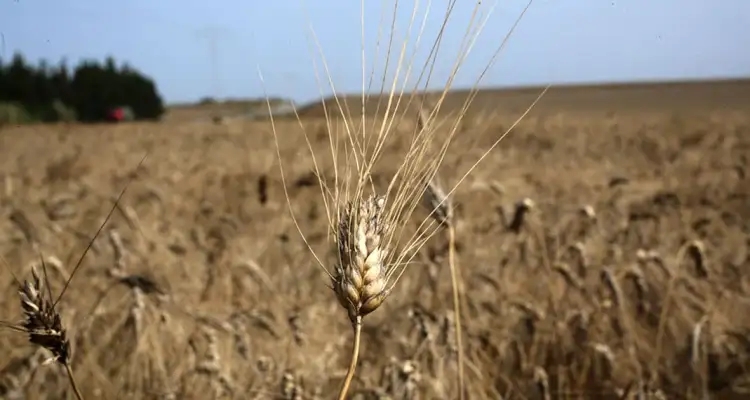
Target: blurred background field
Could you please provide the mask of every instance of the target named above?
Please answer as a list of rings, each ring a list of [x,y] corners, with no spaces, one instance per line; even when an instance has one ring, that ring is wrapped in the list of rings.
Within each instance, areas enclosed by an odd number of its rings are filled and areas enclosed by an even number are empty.
[[[747,82],[630,87],[553,90],[501,144],[456,193],[460,263],[466,292],[467,381],[472,398],[534,398],[538,368],[545,370],[554,399],[601,395],[611,399],[633,383],[650,381],[669,398],[700,398],[704,390],[720,398],[744,398],[747,382],[749,282],[744,272],[750,264],[749,185],[747,174],[750,137]],[[38,242],[45,257],[57,257],[61,268],[50,277],[56,291],[108,209],[111,198],[131,176],[137,177],[112,221],[98,239],[62,303],[76,349],[74,365],[86,397],[187,398],[331,398],[343,374],[349,327],[288,215],[268,121],[230,117],[219,125],[207,118],[166,118],[158,123],[33,125],[1,129],[0,251],[18,277],[37,259],[27,236]],[[454,348],[450,338],[451,304],[443,238],[433,237],[388,302],[368,319],[354,398],[453,398]],[[276,122],[292,207],[317,254],[327,254],[325,213],[298,122],[284,119]],[[517,118],[526,92],[480,91],[476,113],[470,113],[455,140],[468,154],[449,154],[440,177],[451,184],[476,157],[475,150],[486,147]],[[0,363],[4,397],[17,385],[30,396],[61,396],[68,386],[54,367],[39,367],[34,376],[24,376],[38,353],[9,331],[0,337],[6,355]],[[328,150],[325,122],[312,108],[302,112],[302,122],[318,155]],[[515,203],[528,196],[536,205],[519,234],[508,229]],[[19,315],[10,273],[2,274],[2,315],[11,320]],[[374,179],[388,179],[398,165],[388,159],[404,142],[395,139]],[[703,244],[706,271],[697,268],[685,247],[697,239]],[[220,356],[216,370],[205,367],[212,336]],[[696,362],[691,361],[695,326],[705,318]],[[617,303],[602,276],[610,272],[621,286]],[[144,296],[142,323],[132,317],[135,296]],[[132,170],[148,148],[152,155],[138,171]],[[597,213],[594,222],[579,211],[587,204]],[[118,264],[134,283],[111,272]],[[405,120],[399,129],[406,133],[413,122]]]

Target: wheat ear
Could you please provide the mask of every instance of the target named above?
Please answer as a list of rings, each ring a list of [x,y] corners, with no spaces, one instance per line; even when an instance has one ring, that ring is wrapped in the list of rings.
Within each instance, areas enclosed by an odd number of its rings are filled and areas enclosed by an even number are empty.
[[[416,79],[407,79],[418,66],[416,59],[417,53],[409,51],[409,34],[401,46],[391,46],[398,30],[395,15],[391,28],[380,92],[385,103],[380,123],[369,127],[365,120],[368,86],[366,82],[364,33],[365,1],[361,0],[363,78],[361,120],[355,121],[345,100],[339,96],[319,42],[312,27],[310,33],[321,62],[323,75],[333,93],[332,104],[321,102],[326,121],[333,172],[333,185],[323,179],[323,171],[297,111],[293,113],[303,129],[304,138],[318,182],[327,216],[338,245],[339,263],[330,272],[312,249],[295,216],[288,191],[277,130],[272,111],[270,121],[285,198],[295,227],[318,264],[330,278],[339,302],[347,311],[354,330],[354,339],[351,363],[339,394],[340,400],[346,397],[357,363],[363,317],[381,305],[423,244],[436,231],[420,229],[431,220],[424,220],[416,230],[420,233],[408,238],[403,222],[410,217],[423,193],[426,184],[438,169],[478,89],[478,83],[487,73],[531,3],[530,0],[481,72],[444,139],[437,136],[435,129],[418,130],[408,141],[406,155],[388,184],[384,197],[365,195],[365,189],[375,190],[372,173],[384,152],[388,151],[390,141],[402,116],[420,92],[430,86],[444,34],[458,1],[448,0],[443,17],[437,20],[440,28],[431,46],[431,50]],[[471,51],[493,8],[480,0],[474,0],[460,48],[447,80],[436,101],[435,114],[451,89],[458,71]],[[521,117],[490,146],[458,181],[448,195],[462,182],[535,105],[544,93],[546,88]],[[416,30],[415,45],[422,41],[431,1],[427,4],[421,28],[417,21],[420,8],[416,1],[406,31]],[[332,114],[338,114],[343,122],[343,139],[339,135],[341,125],[332,124]],[[345,200],[353,200],[341,210],[335,209]],[[266,96],[266,106],[271,112],[271,100]],[[411,94],[405,94],[408,85],[413,85]],[[315,65],[316,80],[321,78]],[[389,252],[398,248],[392,258]],[[381,104],[378,100],[377,115]],[[394,11],[399,2],[395,0]]]
[[[366,199],[350,202],[344,207],[339,218],[337,237],[339,263],[334,270],[332,277],[332,286],[340,304],[346,309],[354,331],[354,338],[350,364],[346,376],[339,393],[339,400],[345,399],[355,372],[360,348],[362,319],[381,305],[388,294],[384,260],[388,253],[384,237],[387,227],[383,213],[385,197],[372,196]]]
[[[18,291],[24,315],[24,320],[20,326],[21,330],[27,333],[29,342],[46,349],[51,352],[53,356],[49,361],[56,361],[64,366],[71,386],[78,400],[82,400],[83,398],[77,386],[70,364],[71,346],[65,330],[62,325],[62,319],[52,303],[52,299],[44,298],[44,286],[34,266],[32,268],[32,279],[24,281]]]

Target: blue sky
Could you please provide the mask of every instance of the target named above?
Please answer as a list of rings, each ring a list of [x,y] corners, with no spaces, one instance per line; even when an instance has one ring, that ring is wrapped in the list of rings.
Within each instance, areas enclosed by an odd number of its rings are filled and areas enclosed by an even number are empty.
[[[192,101],[207,95],[222,97],[260,97],[265,92],[306,102],[320,96],[320,85],[315,78],[312,61],[317,59],[309,27],[313,26],[338,92],[359,92],[362,86],[360,0],[217,0],[211,1],[179,0],[6,0],[0,3],[1,56],[8,58],[18,50],[33,61],[44,59],[54,63],[65,57],[73,65],[83,58],[102,59],[109,54],[134,66],[155,79],[160,91],[168,102]],[[750,0],[535,0],[482,85],[509,86],[560,83],[750,76]],[[526,4],[525,0],[483,0],[483,11],[496,5],[454,85],[470,87]],[[472,0],[459,0],[453,23],[447,33],[431,87],[442,87],[448,76],[472,9]],[[365,64],[382,72],[384,63],[372,62],[381,15],[390,16],[393,8],[383,9],[394,0],[365,0],[365,34],[369,56]],[[432,0],[426,31],[419,48],[417,65],[424,61],[448,0]],[[405,38],[414,0],[400,0],[397,43]],[[216,33],[216,58],[211,55],[207,33]],[[420,22],[428,0],[420,0]],[[263,72],[264,84],[258,77],[258,67]],[[323,93],[330,93],[330,87],[324,82]],[[213,64],[218,72],[214,80]]]

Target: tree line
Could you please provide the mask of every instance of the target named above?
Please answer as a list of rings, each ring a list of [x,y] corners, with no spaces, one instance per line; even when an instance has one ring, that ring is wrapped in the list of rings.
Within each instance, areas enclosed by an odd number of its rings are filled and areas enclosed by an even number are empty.
[[[118,66],[111,56],[100,62],[90,60],[82,61],[72,72],[64,61],[53,67],[43,60],[35,66],[27,62],[21,54],[16,53],[8,63],[0,58],[0,119],[1,123],[3,118],[3,110],[13,109],[16,114],[21,113],[21,120],[48,122],[67,121],[96,122],[107,120],[112,109],[118,107],[130,107],[136,120],[158,119],[165,111],[164,105],[153,80],[126,64]]]

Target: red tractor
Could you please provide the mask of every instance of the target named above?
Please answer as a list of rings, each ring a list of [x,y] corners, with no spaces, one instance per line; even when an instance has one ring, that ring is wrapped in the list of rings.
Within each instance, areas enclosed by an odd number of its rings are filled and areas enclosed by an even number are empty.
[[[131,121],[135,119],[134,114],[131,108],[127,106],[116,107],[111,109],[108,113],[107,119],[112,122],[118,122],[116,123],[127,121]]]

